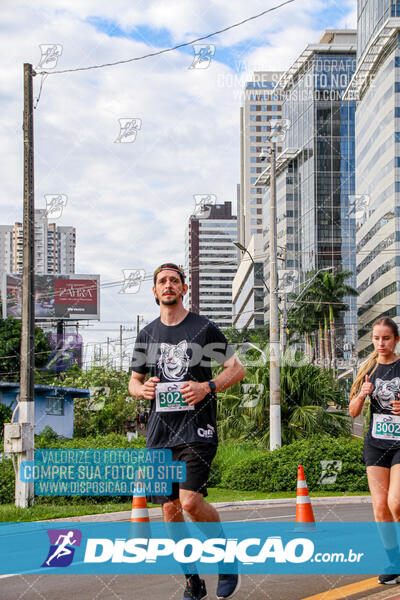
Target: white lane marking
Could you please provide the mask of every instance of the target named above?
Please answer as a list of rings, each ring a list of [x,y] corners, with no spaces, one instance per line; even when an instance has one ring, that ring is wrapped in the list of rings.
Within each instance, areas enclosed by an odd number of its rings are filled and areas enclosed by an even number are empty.
[[[244,519],[239,522],[249,522],[261,520],[261,521],[265,521],[269,519],[274,519],[286,517],[294,517],[294,513],[287,515],[282,515],[266,517],[262,517],[249,519]]]

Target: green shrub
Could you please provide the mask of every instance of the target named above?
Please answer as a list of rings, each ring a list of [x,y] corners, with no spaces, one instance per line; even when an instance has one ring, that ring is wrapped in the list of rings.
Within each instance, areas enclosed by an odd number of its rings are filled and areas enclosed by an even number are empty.
[[[365,467],[362,461],[362,440],[356,440],[345,437],[334,438],[327,436],[318,435],[305,440],[298,441],[268,453],[260,452],[227,467],[224,471],[221,478],[221,486],[232,489],[241,490],[256,490],[269,492],[278,491],[295,491],[297,486],[297,467],[300,463],[304,467],[308,488],[315,491],[368,491],[368,486]],[[327,484],[320,481],[322,474],[321,460],[338,460],[342,462],[342,468],[334,483]]]
[[[255,450],[254,445],[249,443],[236,444],[227,442],[218,446],[217,453],[212,463],[208,484],[209,487],[222,487],[221,484],[223,474],[229,466],[237,463],[241,460],[259,453],[259,450]]]
[[[11,458],[4,459],[4,456],[3,459],[0,463],[0,504],[10,503],[14,502],[15,478],[13,466]]]
[[[100,449],[104,448],[127,449],[145,448],[145,438],[139,437],[129,442],[126,437],[118,434],[110,434],[103,436],[70,439],[60,438],[55,439],[51,432],[48,430],[42,435],[35,436],[35,448],[40,449]],[[111,501],[118,502],[126,502],[129,496],[35,496],[35,504],[73,504],[90,501],[94,503],[106,503]],[[0,464],[0,504],[13,503],[14,499],[15,478],[11,459],[5,459]]]
[[[124,449],[145,448],[145,438],[141,436],[128,442],[127,437],[120,434],[114,433],[110,433],[106,435],[102,435],[78,438],[67,439],[63,438],[59,438],[55,440],[40,436],[35,436],[35,447],[43,449],[57,448],[58,449],[98,449],[107,448]]]
[[[3,436],[3,429],[4,423],[8,423],[11,421],[12,411],[10,407],[2,403],[0,403],[0,437],[2,440]]]

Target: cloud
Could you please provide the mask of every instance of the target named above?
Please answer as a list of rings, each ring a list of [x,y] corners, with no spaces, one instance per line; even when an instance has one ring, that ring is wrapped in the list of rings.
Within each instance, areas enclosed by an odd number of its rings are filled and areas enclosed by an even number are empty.
[[[347,16],[331,2],[303,0],[215,38],[216,54],[207,70],[189,69],[193,57],[191,48],[116,67],[49,76],[44,80],[40,100],[35,111],[35,190],[37,207],[45,206],[44,194],[61,193],[68,195],[68,203],[58,224],[75,226],[77,230],[76,272],[101,273],[102,282],[121,280],[123,268],[142,268],[150,274],[156,265],[168,258],[183,264],[185,227],[194,205],[193,194],[214,193],[220,202],[229,201],[236,207],[236,185],[239,179],[239,110],[245,73],[238,79],[232,55],[242,62],[249,77],[251,67],[287,68],[306,45],[317,41],[321,33],[320,18],[329,7],[342,24]],[[3,58],[3,92],[0,98],[3,120],[0,131],[3,159],[0,164],[2,187],[2,224],[22,219],[22,183],[23,179],[22,142],[22,66],[24,62],[38,63],[40,56],[39,44],[50,43],[63,45],[57,66],[61,69],[116,61],[157,50],[160,31],[165,31],[174,43],[190,39],[241,20],[280,2],[252,0],[245,5],[237,1],[220,0],[207,5],[197,0],[164,3],[159,1],[129,3],[125,0],[73,2],[38,0],[33,4],[21,1],[4,3],[0,48]],[[156,315],[156,307],[151,298],[151,283],[145,283],[137,295],[118,294],[118,287],[102,291],[102,318],[108,320],[135,320],[135,314]],[[121,118],[141,118],[142,124],[133,143],[116,143]],[[35,97],[39,92],[41,76],[34,77]],[[87,339],[104,339],[104,334],[86,333]],[[113,26],[119,28],[125,36],[111,35]],[[352,5],[349,1],[345,7],[352,19]],[[107,27],[99,28],[99,20],[107,20]],[[334,27],[336,23],[327,20],[324,27]]]

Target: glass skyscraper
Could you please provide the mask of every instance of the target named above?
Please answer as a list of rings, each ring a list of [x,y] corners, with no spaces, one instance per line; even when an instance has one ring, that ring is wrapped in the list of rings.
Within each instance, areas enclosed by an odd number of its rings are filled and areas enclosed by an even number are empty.
[[[308,46],[284,76],[281,85],[283,97],[282,117],[288,128],[284,141],[284,151],[277,161],[277,227],[278,243],[285,248],[286,263],[278,268],[297,268],[299,282],[309,279],[308,272],[331,266],[337,269],[351,271],[354,275],[345,282],[356,288],[355,223],[351,204],[355,191],[355,147],[354,138],[355,116],[355,101],[344,100],[343,95],[351,80],[356,67],[356,33],[351,30],[330,30],[324,32],[318,44]],[[356,299],[347,297],[343,300],[349,305],[349,309],[338,324],[337,355],[350,358],[351,346],[356,344]],[[268,252],[268,228],[265,228],[266,240],[265,248]],[[266,210],[269,215],[269,194],[267,194]],[[269,279],[269,264],[264,275]]]
[[[358,43],[357,70],[349,92],[357,99],[356,122],[356,199],[358,203],[357,216],[357,285],[359,293],[358,302],[359,352],[361,359],[372,351],[371,328],[374,321],[381,316],[389,316],[400,324],[400,77],[400,44],[399,29],[400,2],[391,0],[359,0],[358,5]]]

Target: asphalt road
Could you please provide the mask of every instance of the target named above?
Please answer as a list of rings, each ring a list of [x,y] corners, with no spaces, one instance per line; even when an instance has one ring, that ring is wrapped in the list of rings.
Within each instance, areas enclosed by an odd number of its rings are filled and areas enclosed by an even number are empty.
[[[172,575],[95,575],[91,576],[75,575],[47,575],[0,576],[0,600],[89,600],[181,600],[184,587],[184,576]],[[300,600],[309,596],[358,581],[371,578],[371,576],[347,576],[339,575],[317,576],[267,575],[243,576],[241,589],[235,597],[239,600]],[[373,521],[371,504],[345,503],[344,498],[324,506],[314,506],[314,514],[317,522],[338,522]],[[223,521],[248,521],[294,522],[295,505],[287,506],[274,505],[267,507],[253,507],[246,509],[234,509],[219,511]],[[217,575],[205,575],[209,598],[215,598]],[[383,589],[379,587],[354,597],[363,597]]]

